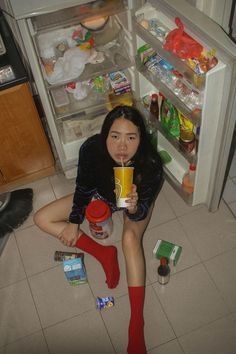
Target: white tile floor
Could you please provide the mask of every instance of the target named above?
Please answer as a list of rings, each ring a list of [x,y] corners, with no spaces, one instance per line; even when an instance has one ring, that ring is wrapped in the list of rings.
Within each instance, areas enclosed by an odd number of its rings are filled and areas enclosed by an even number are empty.
[[[149,354],[236,354],[236,220],[223,200],[217,213],[209,213],[205,207],[188,207],[166,182],[157,200],[151,221],[145,235],[144,242],[147,270],[147,279],[145,309],[145,336]],[[121,277],[119,285],[114,291],[107,289],[102,269],[92,257],[86,254],[85,261],[89,283],[75,287],[69,285],[64,275],[61,264],[53,260],[55,250],[68,250],[60,242],[44,233],[34,226],[31,217],[11,235],[0,258],[0,354],[79,354],[126,354],[129,306],[125,276],[124,260],[121,250],[121,214],[114,214],[115,231],[111,238],[101,242],[105,244],[115,243],[118,248]],[[183,252],[176,267],[172,267],[170,282],[164,286],[158,284],[156,270],[159,263],[152,256],[152,251],[158,238],[170,241],[183,246]],[[61,175],[43,179],[27,186],[34,188],[34,210],[51,201],[73,191],[73,181],[69,181]],[[115,297],[115,306],[101,312],[95,308],[95,297],[110,295]],[[85,231],[89,227],[85,222]]]

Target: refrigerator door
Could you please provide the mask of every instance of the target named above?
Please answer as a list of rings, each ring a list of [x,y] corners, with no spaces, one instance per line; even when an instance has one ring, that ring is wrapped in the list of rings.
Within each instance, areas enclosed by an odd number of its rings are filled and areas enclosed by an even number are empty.
[[[202,97],[201,110],[200,116],[196,117],[186,106],[185,102],[180,102],[178,97],[168,88],[168,84],[155,77],[147,71],[139,70],[147,81],[141,89],[141,97],[148,88],[148,82],[153,84],[152,88],[156,88],[172,101],[172,103],[194,123],[200,125],[200,133],[197,157],[197,167],[194,191],[192,198],[192,205],[205,203],[212,212],[217,209],[220,199],[229,152],[236,119],[236,103],[235,99],[236,83],[236,70],[235,66],[236,52],[236,46],[219,26],[197,9],[190,5],[184,0],[149,0],[146,5],[135,13],[136,19],[149,17],[149,21],[154,17],[158,20],[161,27],[170,31],[176,28],[175,18],[179,17],[183,23],[186,32],[207,50],[215,50],[218,63],[215,67],[206,73],[202,86],[199,91]],[[175,68],[186,76],[194,86],[194,75],[186,68],[186,64],[171,52],[164,49],[162,41],[147,29],[144,21],[143,25],[135,24],[137,35],[137,48],[148,42],[157,53]],[[166,141],[165,136],[160,129],[158,137],[159,149],[164,147],[172,156],[176,166],[166,165],[166,171],[176,188],[181,193],[181,189],[178,185],[188,167],[188,158],[180,154],[174,143],[170,140]],[[151,5],[153,9],[147,9]]]

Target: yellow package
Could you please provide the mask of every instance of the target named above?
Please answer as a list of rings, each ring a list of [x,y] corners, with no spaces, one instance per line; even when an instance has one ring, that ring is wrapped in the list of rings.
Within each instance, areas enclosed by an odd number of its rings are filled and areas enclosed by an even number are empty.
[[[179,111],[178,112],[179,118],[181,130],[188,130],[193,131],[194,126],[192,122],[187,118]]]
[[[112,93],[108,95],[108,98],[109,100],[106,104],[106,108],[107,106],[108,111],[110,111],[117,106],[120,105],[132,106],[133,104],[133,97],[131,92],[129,92],[119,95],[117,95]]]

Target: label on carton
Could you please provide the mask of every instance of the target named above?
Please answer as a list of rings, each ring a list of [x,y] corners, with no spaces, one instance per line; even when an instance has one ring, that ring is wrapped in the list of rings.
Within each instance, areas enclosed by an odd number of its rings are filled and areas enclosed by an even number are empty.
[[[87,283],[87,277],[85,268],[84,263],[82,258],[78,258],[67,260],[66,259],[63,263],[64,272],[67,279],[71,286],[72,285],[78,285],[82,284]]]
[[[170,264],[176,265],[179,259],[180,255],[182,251],[182,247],[174,244],[170,242],[162,240],[158,240],[153,250],[153,253],[157,259],[161,259],[161,257],[163,257],[167,258]]]

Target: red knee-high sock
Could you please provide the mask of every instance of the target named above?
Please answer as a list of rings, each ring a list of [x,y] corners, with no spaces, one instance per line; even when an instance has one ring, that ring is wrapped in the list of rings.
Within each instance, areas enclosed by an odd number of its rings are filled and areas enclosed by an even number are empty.
[[[129,326],[129,339],[127,351],[130,354],[147,354],[146,350],[144,334],[144,323],[143,312],[145,292],[145,286],[138,286],[136,287],[128,287],[130,304],[131,314]]]
[[[114,288],[118,285],[120,274],[118,261],[117,254],[117,250],[115,246],[104,246],[96,242],[87,235],[83,233],[79,238],[75,246],[80,249],[88,253],[96,258],[101,264],[103,268],[106,275],[106,282],[109,288]]]

